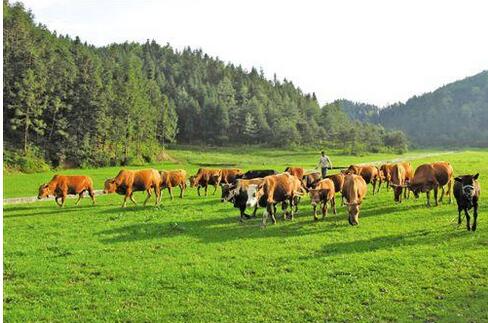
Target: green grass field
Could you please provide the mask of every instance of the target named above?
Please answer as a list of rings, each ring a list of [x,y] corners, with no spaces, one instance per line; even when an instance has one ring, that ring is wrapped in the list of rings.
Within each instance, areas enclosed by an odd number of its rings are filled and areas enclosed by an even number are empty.
[[[220,202],[220,188],[215,196],[197,197],[195,189],[188,189],[187,197],[170,201],[165,190],[161,207],[121,207],[122,195],[98,196],[95,208],[86,197],[77,208],[71,198],[64,209],[59,209],[53,201],[4,206],[4,317],[6,321],[175,321],[390,321],[419,321],[482,322],[488,320],[488,226],[482,192],[478,229],[475,233],[466,231],[464,225],[458,228],[452,220],[457,216],[455,204],[429,208],[425,207],[425,194],[417,201],[411,199],[399,204],[393,203],[393,193],[382,188],[379,195],[371,196],[371,186],[362,207],[359,227],[348,225],[345,208],[338,207],[338,216],[330,215],[325,221],[313,222],[308,198],[302,199],[295,221],[283,221],[280,216],[276,225],[260,228],[262,210],[258,210],[258,218],[239,224],[239,212],[229,204]],[[316,152],[295,152],[263,149],[236,151],[228,149],[211,152],[179,150],[170,153],[181,163],[165,163],[155,168],[183,168],[192,173],[202,164],[235,164],[243,168],[274,168],[281,170],[290,165],[301,165],[311,170],[318,160]],[[456,175],[480,172],[481,188],[488,187],[488,150],[451,153],[412,160],[413,165],[439,160],[451,161]],[[4,174],[4,197],[33,196],[37,194],[37,187],[51,178],[52,173],[30,174]],[[334,165],[346,167],[349,163],[392,159],[400,156],[378,154],[359,157],[331,155]],[[104,179],[115,175],[119,168],[62,171],[67,174],[76,173],[92,175],[96,188],[101,188]],[[424,156],[427,152],[416,151],[400,157]],[[136,200],[143,202],[143,193],[137,193]]]

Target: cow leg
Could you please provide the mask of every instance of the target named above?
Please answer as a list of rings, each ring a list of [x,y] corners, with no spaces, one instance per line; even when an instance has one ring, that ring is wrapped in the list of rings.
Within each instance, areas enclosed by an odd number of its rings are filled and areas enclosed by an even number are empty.
[[[447,194],[449,198],[448,203],[451,204],[452,202],[452,180],[449,180],[447,189],[447,191],[448,189]]]
[[[170,186],[168,186],[168,190],[170,197],[171,200],[173,200],[172,187]]]
[[[197,186],[197,190],[198,196],[201,196],[200,191],[200,186]]]
[[[180,186],[180,198],[183,198],[184,191],[184,187],[181,183],[179,186]]]
[[[470,221],[470,217],[469,212],[466,206],[464,209],[464,210],[466,217],[467,226],[467,230],[469,231],[471,230]]]
[[[266,223],[268,215],[268,213],[269,205],[267,205],[263,213],[262,226],[265,227],[266,227]]]
[[[56,195],[55,200],[56,204],[60,207],[63,205],[60,203],[59,202],[58,198],[59,199],[58,195],[57,197]]]
[[[246,216],[245,211],[245,205],[243,208],[242,206],[238,209],[240,209],[240,222],[244,222],[244,217]]]
[[[438,198],[438,187],[435,187],[434,190],[434,194],[435,206],[438,206],[439,203]],[[442,196],[441,194],[441,200],[439,201],[442,201]],[[443,193],[443,189],[442,187],[442,191]]]
[[[127,198],[130,196],[126,194],[123,201],[122,208],[125,208],[126,207],[127,199]]]
[[[335,196],[333,196],[331,200],[331,207],[332,205],[334,215],[338,214],[337,213],[336,209]]]
[[[437,201],[441,202],[443,201],[443,197],[445,193],[445,191],[444,186],[441,186],[441,191],[442,193],[439,200]],[[437,204],[436,205],[437,207]]]
[[[205,196],[208,196],[207,192],[208,190],[208,185],[205,185],[205,189],[204,187],[205,192]]]
[[[256,213],[258,208],[258,204],[257,202],[254,208],[252,217],[255,218],[256,217]]]
[[[375,195],[376,185],[376,180],[374,180],[372,181],[373,191],[373,195]]]
[[[301,199],[301,197],[295,197],[293,202],[294,202],[295,209],[295,213],[298,213],[298,205]]]
[[[154,188],[154,192],[156,196],[156,200],[155,204],[156,206],[160,203],[161,199],[161,188],[159,186],[155,186]]]
[[[133,197],[133,192],[131,191],[129,196],[131,201],[132,201],[134,205],[138,205],[137,204],[135,200]]]
[[[276,224],[276,216],[275,218],[276,211],[276,207],[273,202],[272,204],[271,202],[270,211],[271,211],[270,213],[273,224]]]
[[[64,207],[67,194],[63,193],[63,195],[61,197],[61,203],[60,207]]]
[[[88,190],[89,194],[89,195],[92,200],[92,205],[95,205],[95,195],[93,190],[91,189]]]
[[[318,220],[316,208],[317,208],[317,205],[313,205],[313,216],[315,221],[316,221]]]
[[[458,227],[462,222],[461,215],[461,211],[464,209],[462,207],[458,205]]]
[[[478,210],[478,206],[477,202],[475,203],[473,203],[473,213],[474,217],[473,222],[471,229],[473,232],[476,231],[477,225]]]
[[[214,191],[212,195],[215,195],[218,185],[214,185]]]
[[[75,202],[75,206],[77,206],[82,198],[83,198],[84,191],[83,191],[79,193],[77,201]]]
[[[430,191],[427,191],[426,194],[427,202],[427,206],[429,207],[431,206],[430,201]]]
[[[287,208],[288,206],[286,201],[283,201],[282,204],[283,220],[286,221],[287,219]]]
[[[151,196],[151,192],[150,188],[146,190],[147,194],[147,196],[143,204],[144,208],[145,207],[147,202],[150,198]]]
[[[322,219],[326,219],[325,218],[327,215],[328,210],[327,207],[327,201],[324,201],[322,205]]]

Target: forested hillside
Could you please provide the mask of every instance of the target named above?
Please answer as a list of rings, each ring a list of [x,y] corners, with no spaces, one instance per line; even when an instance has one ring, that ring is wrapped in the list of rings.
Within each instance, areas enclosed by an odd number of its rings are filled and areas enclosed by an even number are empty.
[[[324,145],[341,147],[352,153],[364,150],[377,151],[384,149],[406,150],[405,136],[398,133],[389,133],[380,127],[353,122],[334,105],[320,108],[315,95],[304,93],[290,81],[267,80],[261,71],[244,69],[211,57],[199,50],[186,49],[178,52],[168,44],[164,46],[148,40],[145,44],[130,43],[116,44],[98,48],[66,35],[58,35],[33,22],[33,16],[19,4],[10,4],[4,0],[3,20],[4,24],[4,144],[7,150],[4,160],[11,164],[23,156],[36,156],[55,166],[62,164],[75,166],[92,165],[142,164],[155,158],[165,143],[173,143],[216,145],[253,144],[280,146],[307,145]]]
[[[488,87],[488,70],[478,74],[444,86],[431,93],[427,93],[420,96],[414,96],[405,103],[399,103],[380,109],[375,106],[343,100],[335,101],[352,119],[379,124],[388,129],[396,129],[404,131],[412,142],[419,147],[431,146],[456,147],[468,146],[475,147],[488,147]]]

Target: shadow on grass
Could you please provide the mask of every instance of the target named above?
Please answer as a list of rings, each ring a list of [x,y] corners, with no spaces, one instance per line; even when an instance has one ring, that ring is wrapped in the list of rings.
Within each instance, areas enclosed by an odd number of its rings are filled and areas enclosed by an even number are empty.
[[[411,232],[401,234],[376,237],[370,239],[358,240],[347,242],[342,242],[332,243],[325,245],[319,250],[310,255],[302,258],[310,258],[324,257],[342,254],[361,253],[393,248],[428,244],[437,244],[448,239],[467,235],[464,231],[443,232],[439,233],[435,231],[423,230]]]
[[[80,205],[76,206],[72,205],[61,208],[56,205],[51,206],[35,207],[30,207],[14,208],[4,209],[4,213],[3,217],[7,219],[8,218],[28,217],[35,216],[47,216],[52,215],[50,216],[58,215],[64,213],[80,212],[80,210],[97,209],[98,205],[92,206],[90,201],[90,205]],[[24,211],[30,211],[35,209],[40,211],[36,212],[21,212]]]
[[[263,239],[273,237],[293,237],[318,234],[343,230],[350,227],[347,221],[347,208],[337,206],[338,214],[334,215],[329,207],[329,213],[324,221],[314,222],[312,218],[312,212],[308,203],[301,203],[299,209],[298,220],[292,221],[283,221],[280,207],[278,207],[277,225],[271,225],[269,219],[267,229],[260,229],[264,208],[258,209],[256,218],[247,220],[243,223],[239,223],[239,210],[235,208],[229,203],[222,204],[219,200],[192,197],[175,204],[163,205],[159,207],[171,214],[179,214],[184,208],[188,208],[177,221],[178,223],[148,221],[144,223],[137,223],[101,231],[96,234],[102,243],[115,243],[167,238],[180,235],[196,238],[205,243],[216,243],[235,240],[256,239]],[[424,237],[432,233],[419,232],[403,236],[388,236],[365,241],[355,242],[345,246],[353,251],[356,244],[365,244],[360,247],[366,250],[377,248],[385,248],[396,243],[412,244],[421,243],[428,238]],[[395,212],[402,212],[406,208],[410,211],[427,208],[422,203],[410,204],[396,204],[392,201],[385,205],[370,205],[361,212],[360,219],[375,216],[386,216]],[[126,211],[137,211],[145,209],[141,206],[124,209],[120,208],[103,210],[102,213],[118,213]],[[206,210],[202,215],[201,219],[195,217],[199,211],[194,208],[211,204],[216,208],[212,210]],[[190,216],[186,216],[188,209],[196,211]],[[332,249],[345,249],[338,245]],[[220,217],[224,213],[232,216]],[[160,216],[164,218],[163,214],[157,214],[156,219]],[[247,213],[253,213],[248,208]],[[330,225],[320,225],[325,222]],[[184,205],[179,203],[185,201]]]

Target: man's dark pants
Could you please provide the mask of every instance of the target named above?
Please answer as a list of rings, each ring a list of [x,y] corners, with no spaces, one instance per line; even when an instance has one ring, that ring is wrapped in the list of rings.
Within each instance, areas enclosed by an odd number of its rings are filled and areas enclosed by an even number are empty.
[[[322,177],[324,180],[327,175],[327,167],[323,167],[321,169]]]

